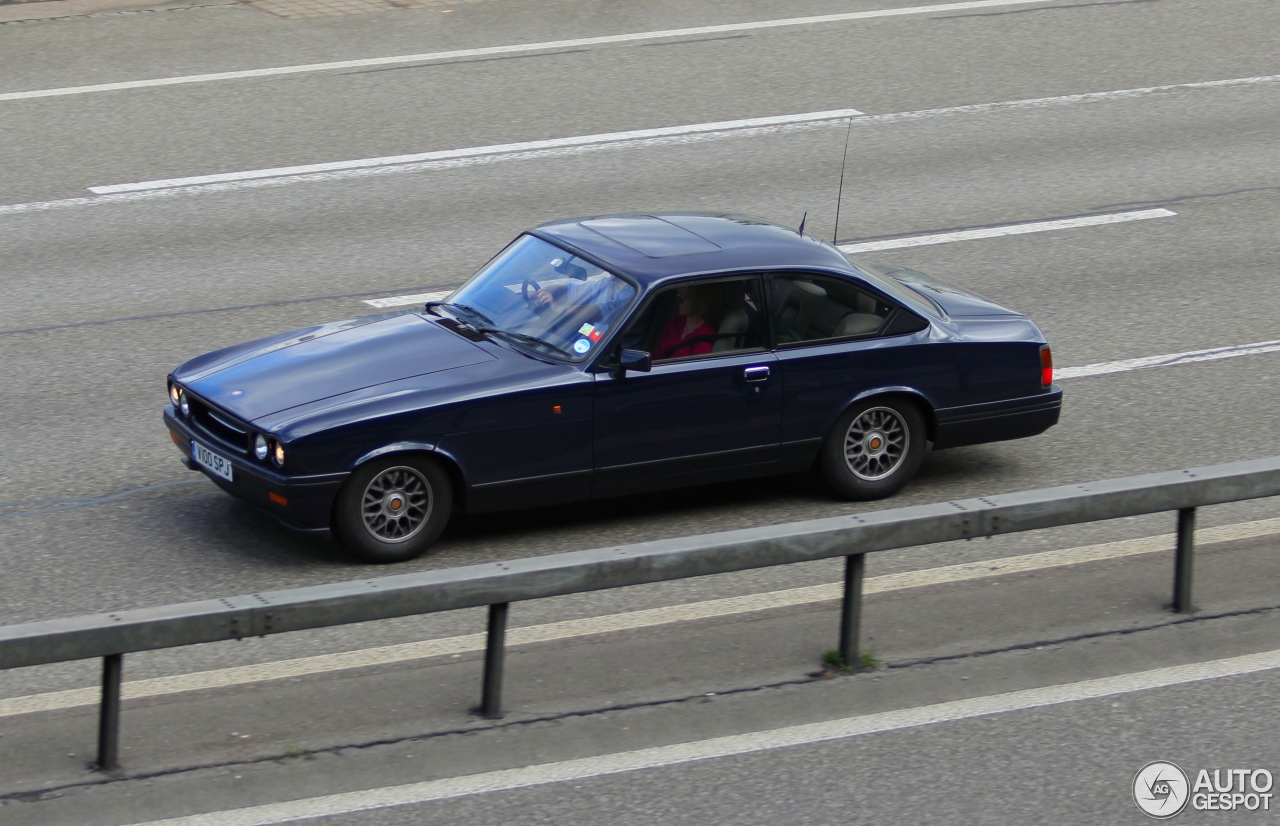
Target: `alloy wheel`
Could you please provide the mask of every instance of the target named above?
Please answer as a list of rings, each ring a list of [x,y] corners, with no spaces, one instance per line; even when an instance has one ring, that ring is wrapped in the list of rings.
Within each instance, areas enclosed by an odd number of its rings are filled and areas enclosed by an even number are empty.
[[[432,503],[431,488],[424,476],[413,468],[399,466],[386,469],[373,478],[366,487],[362,498],[361,509],[364,525],[368,532],[382,542],[397,543],[410,539],[422,529],[431,513]]]
[[[859,479],[865,481],[879,481],[891,475],[901,466],[907,454],[910,438],[908,426],[903,418],[896,410],[886,407],[874,407],[863,412],[849,425],[844,442],[844,457],[849,470]]]

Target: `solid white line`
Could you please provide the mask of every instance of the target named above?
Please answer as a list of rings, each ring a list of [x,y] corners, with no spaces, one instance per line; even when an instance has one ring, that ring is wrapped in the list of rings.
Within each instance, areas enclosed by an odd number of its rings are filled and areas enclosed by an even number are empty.
[[[835,120],[845,120],[863,113],[854,108],[647,129],[579,136],[363,159],[226,173],[133,183],[88,187],[91,193],[102,195],[290,176],[460,159],[481,156],[533,152],[614,143],[620,143],[689,135],[754,129]]]
[[[396,296],[384,298],[362,300],[366,304],[376,308],[385,308],[417,304],[424,304],[429,301],[441,300],[451,294],[453,290],[440,291]]]
[[[1280,650],[1071,683],[737,735],[403,785],[358,791],[149,822],[135,826],[265,826],[552,784],[681,765],[687,763],[829,742],[860,736],[945,723],[1264,672],[1280,668]]]
[[[654,31],[407,55],[330,62],[89,85],[0,94],[0,101],[38,98],[240,79],[244,79],[390,65],[433,62],[463,58],[523,53],[701,35],[925,14],[1010,5],[1029,5],[1048,2],[1050,0],[973,0],[973,1],[879,10]]]
[[[838,248],[847,255],[878,251],[957,242],[1104,225],[1176,216],[1175,212],[1162,208],[1089,216],[1067,219],[1040,221],[976,229],[842,245]]]
[[[559,147],[534,151],[474,155],[433,161],[351,169],[200,185],[18,204],[0,205],[0,215],[48,211],[70,208],[139,202],[153,199],[228,192],[246,189],[346,180],[367,176],[457,168],[479,164],[569,156],[592,151],[662,147],[739,137],[752,137],[786,131],[830,127],[840,120],[827,120],[697,134],[683,134],[636,140]],[[877,125],[932,118],[1116,101],[1185,90],[1223,88],[1280,83],[1280,75],[1273,75],[1062,96],[1053,98],[1031,99],[858,117],[851,118],[854,125]]]
[[[1169,355],[1154,356],[1106,362],[1056,370],[1055,379],[1071,379],[1110,374],[1148,368],[1171,366],[1232,358],[1243,356],[1276,352],[1280,352],[1280,340],[1270,341],[1201,350]]]
[[[126,682],[121,696],[133,699],[248,684],[485,650],[484,634],[468,635]],[[507,645],[514,646],[548,642],[841,599],[841,585],[826,584],[515,628],[508,632]],[[870,594],[945,584],[1172,550],[1175,544],[1171,533],[1154,536],[872,577],[866,580],[863,593]],[[91,705],[99,701],[99,688],[83,688],[0,700],[0,718]],[[1197,530],[1196,543],[1201,546],[1280,534],[1280,517]]]

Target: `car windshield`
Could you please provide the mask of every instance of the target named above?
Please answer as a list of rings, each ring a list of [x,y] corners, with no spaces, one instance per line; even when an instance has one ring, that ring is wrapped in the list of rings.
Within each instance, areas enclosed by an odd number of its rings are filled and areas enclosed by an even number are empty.
[[[526,345],[548,350],[575,361],[585,360],[619,320],[636,295],[636,287],[591,263],[528,234],[517,239],[442,303],[473,325]]]

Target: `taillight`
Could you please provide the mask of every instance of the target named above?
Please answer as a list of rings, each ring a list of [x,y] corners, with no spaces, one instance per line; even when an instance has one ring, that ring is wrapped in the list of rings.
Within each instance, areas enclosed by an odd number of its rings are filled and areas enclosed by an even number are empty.
[[[1051,385],[1053,381],[1053,364],[1051,350],[1048,345],[1043,345],[1040,349],[1041,377],[1042,386],[1047,387]]]

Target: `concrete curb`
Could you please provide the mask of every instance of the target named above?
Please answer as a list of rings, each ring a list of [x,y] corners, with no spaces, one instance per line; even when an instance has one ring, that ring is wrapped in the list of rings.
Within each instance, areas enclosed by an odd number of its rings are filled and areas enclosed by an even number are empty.
[[[165,0],[158,2],[151,0],[0,0],[0,23],[16,22],[30,20],[53,19],[86,16],[95,14],[143,11],[153,11],[210,6],[241,5],[237,0],[222,2],[206,0]]]

